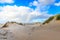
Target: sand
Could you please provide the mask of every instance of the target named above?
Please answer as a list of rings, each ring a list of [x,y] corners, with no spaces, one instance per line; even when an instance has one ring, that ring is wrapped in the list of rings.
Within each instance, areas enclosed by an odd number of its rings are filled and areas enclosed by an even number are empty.
[[[8,27],[5,28],[0,28],[0,40],[60,40],[60,27],[59,26],[60,26],[60,21],[52,22],[51,23],[44,25],[41,26],[41,25],[19,25],[15,23],[14,24],[10,23],[8,24]],[[57,27],[58,26],[58,27]],[[56,29],[57,28],[57,29]]]

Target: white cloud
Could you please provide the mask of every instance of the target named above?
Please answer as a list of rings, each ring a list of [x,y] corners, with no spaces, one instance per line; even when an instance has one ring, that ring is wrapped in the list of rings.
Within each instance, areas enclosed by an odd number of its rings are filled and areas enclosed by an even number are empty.
[[[49,17],[53,15],[52,14],[48,14],[48,10],[50,7],[51,4],[52,6],[55,2],[55,0],[37,0],[36,2],[36,0],[32,2],[31,1],[30,6],[36,6],[35,10],[36,11],[32,13],[35,14],[36,13],[37,14],[38,13],[39,14],[38,17],[33,16],[36,18],[40,20],[40,21]],[[37,22],[38,20],[35,19],[35,20],[33,20],[34,22],[36,20]]]
[[[36,6],[35,10],[29,7],[23,6],[15,6],[17,5],[11,6],[7,6],[9,5],[1,7],[0,8],[0,21],[5,22],[7,21],[11,21],[22,22],[30,22],[37,21],[37,23],[40,19],[40,21],[44,19],[44,21],[46,17],[47,18],[53,15],[49,14],[48,13],[49,5],[50,5],[56,1],[52,0],[39,0],[37,1],[31,2],[30,5]],[[47,7],[47,5],[48,5],[48,6]],[[42,10],[44,11],[41,11]],[[2,20],[3,20],[4,21],[2,21]]]
[[[37,6],[38,4],[38,2],[36,1],[34,1],[30,3],[30,6]]]
[[[28,7],[23,6],[19,6],[19,7],[15,5],[16,6],[4,6],[0,8],[1,12],[0,10],[0,20],[5,20],[2,22],[6,21],[4,22],[9,21],[23,22],[28,22],[32,21],[32,18],[38,17],[40,14],[36,12],[35,14],[34,11],[34,10]]]
[[[14,3],[14,0],[0,0],[0,3]]]
[[[25,21],[25,23],[27,19],[27,15],[30,15],[27,13],[29,13],[33,10],[28,7],[20,6],[21,7],[15,6],[5,6],[1,8],[0,17],[0,19],[3,19],[9,21],[18,21],[18,22],[22,21],[20,22]]]
[[[39,0],[37,1],[41,3],[42,6],[42,4],[45,5],[53,4],[55,1],[56,0]]]
[[[54,5],[56,6],[60,6],[60,2],[56,3]]]
[[[4,20],[2,21],[5,22],[10,21],[23,22],[31,22],[36,19],[37,21],[37,19],[49,17],[51,15],[49,15],[44,12],[44,13],[37,11],[25,6],[19,6],[19,7],[15,5],[13,6],[7,6],[9,5],[1,7],[0,8],[0,21]],[[42,14],[41,15],[41,13],[42,13]]]
[[[31,6],[36,6],[36,9],[35,10],[39,11],[44,10],[42,11],[46,11],[51,7],[49,6],[55,3],[55,0],[37,0],[36,2],[36,0],[30,3]]]
[[[56,2],[54,1],[56,0],[37,0],[36,2],[36,0],[32,2],[31,1],[30,5],[39,6],[43,6],[50,5]]]

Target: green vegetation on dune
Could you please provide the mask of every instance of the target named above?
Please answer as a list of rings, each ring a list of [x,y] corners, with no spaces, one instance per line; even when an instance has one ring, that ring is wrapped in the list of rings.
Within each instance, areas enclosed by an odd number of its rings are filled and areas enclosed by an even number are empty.
[[[44,23],[43,21],[43,24],[48,23],[54,19],[55,18],[57,19],[55,20],[60,20],[60,14],[57,14],[57,15],[49,17]]]
[[[8,27],[8,24],[14,24],[15,23],[19,25],[23,25],[23,23],[13,22],[6,22],[2,27],[2,28],[7,27]]]
[[[55,16],[52,16],[48,18],[43,24],[48,23],[55,18],[53,17]]]
[[[59,14],[55,16],[56,18],[56,20],[60,20],[60,14]]]
[[[7,23],[5,23],[2,28],[8,27]]]

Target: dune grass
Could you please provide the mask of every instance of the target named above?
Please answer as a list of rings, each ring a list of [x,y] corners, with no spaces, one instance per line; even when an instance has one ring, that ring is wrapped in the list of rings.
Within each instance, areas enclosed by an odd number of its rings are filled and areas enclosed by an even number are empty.
[[[2,28],[8,27],[7,23],[5,23]]]
[[[44,23],[43,21],[43,24],[48,23],[55,18],[57,19],[55,20],[60,20],[60,14],[57,14],[57,15],[49,17]]]
[[[44,23],[43,21],[43,24],[48,23],[55,18],[53,17],[55,16],[53,16],[49,17]]]
[[[10,23],[17,23],[15,24],[23,25],[23,23],[13,22]]]
[[[56,17],[56,20],[60,20],[60,14],[58,14],[54,17]]]

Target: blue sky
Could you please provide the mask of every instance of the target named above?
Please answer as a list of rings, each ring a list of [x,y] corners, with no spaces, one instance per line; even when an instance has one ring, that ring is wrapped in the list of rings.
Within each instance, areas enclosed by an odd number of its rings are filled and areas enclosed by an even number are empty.
[[[60,0],[0,0],[0,23],[3,23],[8,21],[12,21],[21,22],[26,22],[24,23],[29,22],[43,22],[44,21],[49,17],[56,14],[60,14]]]

